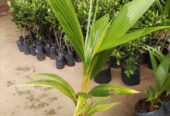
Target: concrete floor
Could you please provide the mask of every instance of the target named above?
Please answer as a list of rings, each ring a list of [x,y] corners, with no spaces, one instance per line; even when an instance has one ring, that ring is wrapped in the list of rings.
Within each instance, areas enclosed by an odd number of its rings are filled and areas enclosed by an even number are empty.
[[[62,70],[57,70],[55,67],[55,61],[50,59],[46,58],[46,60],[41,62],[36,60],[36,58],[32,56],[27,56],[20,52],[17,48],[15,43],[19,36],[19,32],[17,30],[15,26],[10,20],[9,16],[0,17],[0,79],[1,77],[0,86],[0,116],[72,116],[75,109],[74,104],[68,98],[61,94],[57,91],[45,88],[33,87],[18,87],[17,85],[37,79],[30,76],[33,74],[38,73],[55,73],[59,75],[69,82],[77,92],[81,90],[81,63],[77,63],[75,67],[66,67]],[[108,101],[120,101],[123,103],[116,107],[101,113],[96,114],[96,116],[134,116],[134,105],[140,98],[144,98],[142,92],[141,94],[129,96],[119,97],[121,96],[113,97]],[[141,84],[137,86],[131,87],[136,90],[143,91],[146,87],[150,86],[153,80],[153,75],[150,69],[146,68],[145,66],[141,66]],[[120,78],[120,69],[112,69],[112,83],[117,83],[123,85]],[[96,84],[91,80],[90,88],[94,87]]]

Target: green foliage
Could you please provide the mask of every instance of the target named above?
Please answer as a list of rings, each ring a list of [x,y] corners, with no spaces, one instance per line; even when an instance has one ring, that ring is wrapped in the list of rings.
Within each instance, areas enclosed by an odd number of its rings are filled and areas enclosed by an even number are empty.
[[[125,59],[127,57],[127,53],[126,53],[121,49],[123,48],[118,47],[116,48],[114,48],[112,54],[112,56],[116,58],[116,63],[119,67],[121,65],[121,61]]]
[[[12,16],[12,21],[15,22],[18,28],[22,30],[20,31],[26,31],[28,33],[35,32],[33,33],[37,35],[35,35],[38,41],[42,41],[43,37],[44,37],[44,33],[45,29],[49,24],[49,22],[47,22],[45,18],[48,14],[49,7],[45,1],[45,0],[12,0],[8,0],[8,4],[10,7],[10,12]]]
[[[168,16],[169,18],[170,16],[170,7],[169,3],[170,5],[170,0],[166,0],[165,7],[164,5],[163,11],[164,9],[164,14]]]
[[[111,108],[119,104],[120,103],[114,103],[116,102],[108,104],[104,103],[108,98],[108,97],[101,98],[95,99],[95,100],[90,97],[89,96],[88,94],[84,93],[80,93],[78,96],[78,102],[79,100],[78,105],[75,112],[74,116],[77,116],[86,114],[88,116],[93,116],[95,113],[103,111]]]
[[[98,9],[93,6],[92,0],[89,1],[90,5],[90,9],[88,15],[87,32],[85,41],[84,38],[79,20],[71,0],[47,0],[53,10],[66,35],[69,37],[70,42],[83,60],[83,75],[82,92],[77,95],[77,101],[75,115],[73,116],[86,115],[92,115],[98,111],[102,111],[111,107],[118,103],[108,104],[102,105],[102,101],[101,103],[92,99],[93,97],[97,96],[104,97],[102,96],[120,95],[124,95],[136,93],[138,92],[127,88],[115,85],[109,84],[101,85],[94,87],[88,94],[89,83],[91,79],[95,77],[95,76],[106,64],[109,58],[112,53],[112,49],[117,46],[136,39],[146,35],[150,33],[161,29],[170,28],[169,26],[155,27],[151,28],[147,28],[131,32],[129,31],[143,15],[156,0],[135,0],[126,4],[118,14],[110,19],[108,15],[105,15],[98,19],[95,19],[95,16]],[[63,86],[62,92],[67,95],[69,95],[64,91],[71,87],[67,85],[65,89]],[[58,84],[64,86],[66,82],[64,81]],[[50,74],[45,76],[50,77]],[[38,82],[38,86],[42,86],[39,84]],[[97,6],[99,4],[94,4]],[[62,90],[58,88],[60,91]],[[48,84],[51,85],[51,83]]]
[[[155,75],[156,79],[154,86],[151,87],[147,89],[145,93],[146,95],[147,100],[150,101],[151,105],[150,107],[152,108],[155,106],[153,105],[158,105],[159,98],[163,93],[167,91],[167,94],[169,90],[170,80],[169,76],[170,72],[170,53],[165,56],[162,55],[159,51],[152,48],[149,48],[150,52],[151,62],[152,60],[153,71]],[[158,64],[158,61],[160,61],[160,64]]]
[[[136,1],[131,2],[124,7],[117,16],[111,25],[111,26],[108,31],[107,34],[106,38],[103,42],[103,44],[99,51],[103,51],[111,48],[116,46],[112,46],[114,45],[123,44],[125,41],[127,42],[131,40],[138,39],[136,38],[139,33],[140,37],[150,33],[151,32],[155,31],[159,28],[152,28],[148,29],[148,28],[142,30],[138,30],[127,34],[125,35],[128,31],[136,22],[136,21],[140,19],[143,14],[147,11],[146,8],[150,8],[148,7],[155,1],[149,0],[151,1],[146,1],[147,5],[146,5],[140,0],[139,0],[137,4]],[[135,10],[137,5],[141,6],[138,8],[140,9],[139,11]],[[134,7],[128,7],[132,5],[134,5]],[[109,41],[113,41],[115,43],[113,43]],[[131,35],[132,33],[133,35],[133,36]],[[162,28],[164,28],[163,26]],[[145,5],[145,8],[144,7]],[[134,12],[135,11],[137,12]],[[131,15],[132,14],[134,15]],[[122,18],[123,17],[125,18]],[[139,39],[139,36],[138,37]],[[126,37],[126,40],[125,39]],[[119,44],[116,44],[117,43]]]
[[[8,0],[8,4],[10,9],[10,12],[11,16],[13,23],[14,21],[19,30],[21,30],[21,37],[23,32],[27,35],[32,36],[31,40],[33,37],[38,44],[44,42],[46,38],[50,39],[54,36],[56,31],[59,32],[61,31],[59,24],[53,12],[47,3],[46,0]],[[51,40],[49,41],[53,41],[55,40]]]
[[[129,58],[125,60],[125,64],[126,68],[125,73],[127,77],[130,77],[135,74],[135,69],[136,71],[137,67],[138,64],[136,59],[134,59],[130,56]]]
[[[49,87],[55,89],[56,89],[63,93],[67,96],[72,99],[75,104],[77,103],[76,95],[75,92],[71,86],[63,79],[57,75],[53,74],[38,74],[33,76],[42,77],[47,77],[52,79],[50,80],[40,80],[27,83],[26,85],[33,86],[40,86]]]
[[[57,10],[53,10],[64,31],[70,39],[70,41],[74,48],[78,53],[82,60],[84,60],[84,39],[81,28],[80,24],[77,18],[77,16],[72,3],[70,0],[67,0],[67,2],[62,0],[52,1],[50,1],[48,0],[50,5],[51,5],[51,7],[56,9]],[[65,14],[68,17],[66,18],[65,19]],[[71,22],[73,23],[70,23]]]
[[[103,102],[108,99],[109,96],[114,95],[127,95],[131,94],[138,93],[137,91],[124,87],[116,85],[109,84],[101,85],[95,87],[88,93],[81,92],[76,94],[72,87],[63,79],[57,75],[53,74],[46,73],[44,74],[37,74],[32,76],[47,78],[46,80],[40,80],[34,81],[24,84],[24,86],[36,86],[47,87],[52,88],[58,90],[67,96],[72,99],[72,100],[75,104],[77,106],[76,109],[74,116],[79,116],[85,114],[87,114],[87,116],[93,116],[95,113],[106,110],[110,108],[119,104],[120,103],[111,103],[107,104]],[[101,97],[102,98],[95,99],[92,97],[97,96]],[[99,94],[100,92],[100,96]]]
[[[137,91],[124,87],[118,85],[108,84],[101,84],[103,85],[99,85],[93,88],[89,93],[90,95],[98,97],[106,97],[114,95],[127,95],[131,93],[139,93]]]
[[[127,44],[122,45],[123,48],[121,52],[126,53],[127,56],[125,60],[124,58],[122,62],[124,63],[121,65],[125,66],[125,73],[127,77],[132,77],[130,76],[134,75],[136,68],[137,70],[138,65],[140,65],[139,62],[141,55],[141,54],[145,52],[145,49],[143,48],[145,39],[145,37],[142,38],[132,42],[128,42]]]

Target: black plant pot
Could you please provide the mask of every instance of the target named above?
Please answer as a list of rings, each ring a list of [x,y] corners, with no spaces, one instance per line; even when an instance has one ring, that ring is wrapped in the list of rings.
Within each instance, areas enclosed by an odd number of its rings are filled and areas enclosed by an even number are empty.
[[[147,59],[150,58],[148,52],[146,52],[141,54],[140,53],[138,60],[138,64],[147,64],[149,60]]]
[[[165,112],[170,114],[170,101],[166,102],[163,102],[163,105]]]
[[[20,39],[16,41],[16,43],[18,47],[18,49],[22,52],[24,52],[23,43],[23,41],[24,40]]]
[[[37,58],[40,62],[41,61],[45,59],[45,54],[43,50],[43,46],[41,45],[37,45],[36,54],[37,54]]]
[[[72,53],[69,53],[65,55],[65,60],[67,65],[70,66],[74,66],[75,64],[74,58]]]
[[[52,45],[50,48],[50,58],[52,59],[56,59],[56,45]]]
[[[30,44],[29,49],[31,53],[31,55],[35,56],[36,54],[36,49],[32,44],[31,46]]]
[[[96,79],[94,79],[96,83],[100,84],[109,83],[110,82],[112,77],[111,76],[111,68],[108,64],[105,68],[104,67],[100,73],[99,71],[99,74],[94,78]]]
[[[136,116],[166,116],[166,114],[163,108],[164,107],[159,107],[161,108],[157,110],[152,112],[142,113],[136,112]]]
[[[113,68],[120,68],[120,66],[116,64],[118,63],[116,63],[117,61],[116,57],[112,56],[111,58],[110,56],[110,66]]]
[[[131,86],[140,84],[140,67],[138,66],[136,66],[136,68],[134,72],[134,74],[129,77],[125,74],[126,69],[126,65],[122,65],[121,68],[121,77],[123,82],[127,85]]]
[[[75,61],[77,62],[81,62],[81,59],[75,50],[73,53]]]
[[[139,56],[138,61],[139,64],[145,64],[149,67],[148,68],[152,69],[152,66],[150,58],[149,52],[144,52],[146,53],[143,53]]]
[[[23,48],[25,55],[27,55],[31,54],[28,43],[25,41],[23,41]]]
[[[56,58],[56,68],[59,69],[63,69],[65,64],[64,59],[64,54],[63,53],[59,53],[57,57]]]
[[[162,51],[162,54],[167,55],[169,52],[170,51],[166,48],[164,48],[160,51]]]
[[[48,46],[44,46],[44,48],[46,56],[50,57],[50,47]]]

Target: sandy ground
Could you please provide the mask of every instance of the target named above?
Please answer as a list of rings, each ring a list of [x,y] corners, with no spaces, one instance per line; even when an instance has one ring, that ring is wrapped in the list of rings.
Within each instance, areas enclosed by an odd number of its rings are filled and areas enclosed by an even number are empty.
[[[46,58],[46,60],[41,62],[36,60],[36,58],[31,55],[27,56],[20,52],[16,46],[16,41],[19,35],[15,26],[10,20],[9,16],[0,17],[0,79],[1,77],[0,84],[0,116],[72,116],[75,109],[74,104],[68,98],[61,94],[57,91],[45,88],[33,87],[18,87],[17,85],[37,79],[30,76],[35,73],[55,73],[61,76],[66,80],[73,86],[76,91],[80,91],[81,85],[81,63],[77,63],[75,67],[65,67],[64,70],[57,70],[55,67],[55,61],[50,59]],[[96,114],[96,116],[134,116],[134,105],[140,98],[144,98],[142,94],[129,96],[119,97],[113,97],[108,101],[120,101],[123,103],[117,107],[116,107],[104,112]],[[144,66],[141,66],[141,84],[132,88],[142,91],[145,88],[150,85],[153,79],[153,75],[150,70]],[[112,69],[112,83],[118,83],[123,85],[120,78],[120,69]],[[90,88],[96,85],[92,80]]]
[[[7,0],[0,0],[0,5],[3,4],[5,4]]]

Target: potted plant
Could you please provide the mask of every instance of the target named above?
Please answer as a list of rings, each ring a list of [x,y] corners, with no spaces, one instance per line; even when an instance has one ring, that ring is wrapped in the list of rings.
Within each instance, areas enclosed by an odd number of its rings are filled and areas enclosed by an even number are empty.
[[[67,65],[70,66],[74,66],[75,65],[74,56],[73,57],[74,53],[73,55],[73,49],[71,45],[70,44],[68,37],[65,35],[64,36],[64,42],[67,49],[67,53],[65,55],[65,60]]]
[[[44,46],[44,50],[47,57],[50,57],[50,53],[51,53],[50,49],[50,45],[46,43]]]
[[[119,47],[114,49],[111,57],[110,58],[110,66],[113,68],[120,68],[122,61],[127,58],[127,54],[123,51],[122,52],[122,47]]]
[[[166,63],[167,64],[165,65],[164,63],[164,72],[162,70],[162,73],[164,74],[165,82],[166,80],[165,85],[166,88],[164,92],[163,91],[160,97],[160,100],[163,105],[164,109],[166,113],[170,113],[170,91],[169,86],[170,88],[169,84],[168,86],[166,85],[170,83],[169,81],[170,73],[170,53],[167,54],[169,55],[165,55],[158,50],[153,48],[149,48],[155,51],[153,53],[154,57],[152,56],[150,56],[151,58],[155,60],[155,62],[152,61],[153,67],[155,66],[155,67],[161,63],[162,62]],[[163,60],[167,59],[167,60],[166,62]]]
[[[24,54],[26,55],[30,55],[31,53],[29,48],[30,40],[29,42],[29,38],[30,37],[26,36],[23,42],[23,46]]]
[[[81,58],[83,66],[82,85],[82,89],[80,93],[76,93],[70,85],[64,80],[60,77],[54,74],[40,74],[36,76],[51,78],[46,80],[40,80],[27,83],[26,85],[35,86],[44,86],[56,89],[60,91],[73,100],[76,106],[76,110],[75,111],[74,116],[85,116],[85,115],[89,116],[93,115],[97,112],[105,110],[117,105],[117,103],[103,104],[103,101],[101,97],[108,97],[112,95],[125,95],[134,93],[138,93],[131,89],[124,87],[119,86],[112,84],[104,84],[98,85],[89,91],[89,86],[90,80],[94,78],[101,70],[105,65],[111,55],[113,48],[119,45],[138,38],[154,31],[166,28],[169,28],[169,26],[157,27],[147,28],[128,33],[127,32],[146,11],[153,4],[155,0],[135,0],[125,5],[114,20],[110,22],[109,17],[106,15],[97,20],[96,21],[97,7],[97,3],[96,5],[94,15],[92,15],[92,8],[93,10],[92,0],[90,0],[89,18],[88,19],[86,38],[84,38],[78,18],[71,0],[48,0],[48,2],[52,8],[63,30],[68,37],[70,42]],[[94,97],[98,97],[98,100],[94,100]]]
[[[29,36],[31,43],[29,46],[29,49],[31,53],[31,55],[35,56],[36,54],[36,47],[35,40],[33,35],[34,35],[31,31],[29,35]]]
[[[169,88],[170,82],[168,74],[169,75],[170,60],[170,52],[167,56],[163,57],[158,57],[158,54],[153,51],[149,51],[150,53],[151,60],[153,67],[153,71],[155,75],[156,79],[156,80],[153,86],[147,89],[145,93],[146,99],[142,99],[136,104],[135,108],[136,112],[136,116],[166,116],[162,102],[160,102],[161,95],[167,90],[169,90]],[[155,58],[159,58],[161,62],[158,66],[157,62]]]
[[[48,9],[48,15],[45,17],[46,21],[50,23],[49,30],[50,33],[48,39],[49,37],[51,41],[51,43],[49,47],[50,51],[49,49],[50,52],[49,55],[51,59],[56,59],[57,55],[57,51],[56,50],[58,46],[59,48],[59,42],[58,44],[59,39],[58,41],[59,36],[58,38],[59,34],[58,33],[63,30],[59,29],[59,24],[56,18],[55,17],[54,13],[48,5],[49,8]],[[51,39],[52,37],[53,35],[54,40]]]
[[[56,51],[57,48],[55,43],[53,43],[50,48],[50,58],[52,59],[56,59],[57,54]]]
[[[11,15],[11,20],[16,24],[17,28],[21,30],[21,34],[20,38],[16,41],[16,43],[18,47],[21,52],[23,51],[23,42],[22,29],[20,24],[19,26],[18,19],[17,21],[18,17],[17,19],[18,15],[16,15],[17,10],[19,9],[17,4],[13,1],[9,1],[7,2],[9,7],[9,11]]]
[[[19,52],[24,52],[23,45],[23,41],[24,39],[21,35],[18,40],[16,42],[17,45],[19,50],[21,51]]]
[[[51,58],[50,55],[53,54],[53,49],[51,50],[51,46],[53,46],[53,39],[52,39],[51,28],[49,28],[48,30],[46,30],[47,31],[47,33],[43,35],[46,37],[44,38],[44,43],[45,45],[44,45],[44,50],[45,50],[46,56],[50,57]],[[54,54],[56,56],[56,51],[55,51],[55,54]],[[57,50],[55,49],[55,50]],[[56,47],[55,47],[56,48]],[[51,51],[52,51],[52,52]]]
[[[130,57],[124,61],[121,66],[121,75],[122,81],[127,85],[131,85],[129,86],[140,84],[140,68],[138,64],[136,59],[132,57]]]
[[[55,35],[58,48],[57,49],[56,63],[57,70],[58,69],[63,69],[65,64],[65,58],[64,60],[65,52],[65,51],[63,47],[62,40],[63,36],[63,32],[61,31],[56,32],[55,30]]]
[[[141,55],[145,50],[144,48],[143,50],[144,42],[143,44],[143,39],[139,40],[138,40],[131,42],[128,43],[123,45],[123,47],[122,51],[127,54],[126,58],[122,59],[121,68],[121,76],[122,80],[126,85],[130,85],[131,86],[140,84],[140,68],[141,60],[140,62],[141,56]]]
[[[37,60],[42,61],[45,59],[45,55],[43,42],[42,39],[43,41],[42,37],[44,37],[40,34],[42,34],[39,29],[37,29],[36,38],[36,54]]]
[[[111,81],[112,77],[111,72],[111,68],[109,63],[106,63],[106,66],[104,66],[94,79],[96,83],[101,84],[109,83]]]
[[[36,48],[35,44],[31,44],[30,43],[29,48],[31,55],[36,56]]]
[[[45,56],[42,44],[40,43],[38,43],[36,47],[36,55],[38,60],[41,61],[45,59]]]

